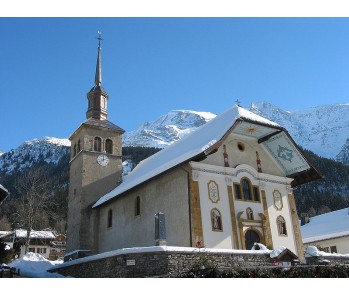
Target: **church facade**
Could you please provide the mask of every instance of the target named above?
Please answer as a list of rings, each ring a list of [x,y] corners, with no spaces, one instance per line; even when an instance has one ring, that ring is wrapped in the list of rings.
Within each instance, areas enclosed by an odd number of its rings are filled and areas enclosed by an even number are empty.
[[[166,241],[168,246],[197,247],[249,250],[256,241],[272,249],[283,245],[302,259],[303,249],[295,202],[292,189],[298,185],[320,178],[319,174],[305,158],[292,138],[284,128],[237,105],[226,111],[187,136],[143,161],[128,175],[121,180],[121,136],[124,130],[110,123],[106,124],[107,119],[100,116],[105,105],[90,102],[90,98],[98,98],[97,103],[108,97],[101,92],[88,95],[89,105],[97,106],[95,114],[87,112],[87,120],[72,136],[72,159],[70,165],[70,185],[68,223],[68,252],[79,249],[93,250],[99,253],[122,248],[151,246],[155,245],[155,214],[163,213],[165,217]],[[95,87],[89,94],[100,85],[100,45],[98,53]],[[100,164],[98,159],[106,155],[110,162]],[[106,150],[108,138],[113,144],[113,151]],[[74,145],[83,142],[78,153]],[[101,149],[99,150],[98,138],[101,138]]]

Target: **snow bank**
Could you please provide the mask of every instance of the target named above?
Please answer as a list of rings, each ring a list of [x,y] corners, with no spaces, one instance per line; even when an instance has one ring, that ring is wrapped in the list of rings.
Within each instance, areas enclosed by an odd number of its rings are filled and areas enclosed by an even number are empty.
[[[62,264],[63,262],[62,260],[50,261],[45,258],[41,255],[36,253],[28,252],[22,257],[15,260],[7,265],[17,270],[15,271],[20,271],[20,275],[25,277],[36,278],[54,278],[65,277],[57,273],[50,273],[46,271],[52,268],[58,264]]]
[[[270,256],[271,258],[275,258],[279,256],[285,249],[286,251],[286,247],[282,246],[278,247],[278,248],[273,250],[272,252],[271,250]]]
[[[251,250],[260,250],[269,251],[269,249],[264,245],[260,243],[254,243],[253,248],[252,246]]]
[[[345,257],[349,257],[349,254],[343,254],[333,253],[329,253],[318,250],[319,249],[315,246],[308,246],[305,252],[305,257],[313,257],[324,256]]]

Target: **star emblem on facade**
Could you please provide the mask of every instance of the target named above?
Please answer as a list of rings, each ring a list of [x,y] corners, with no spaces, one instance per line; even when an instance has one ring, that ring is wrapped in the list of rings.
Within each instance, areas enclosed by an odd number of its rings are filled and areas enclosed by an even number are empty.
[[[277,151],[278,155],[278,157],[284,160],[286,160],[290,162],[292,162],[293,157],[294,157],[293,155],[293,151],[285,147],[283,147],[279,145],[279,147]]]

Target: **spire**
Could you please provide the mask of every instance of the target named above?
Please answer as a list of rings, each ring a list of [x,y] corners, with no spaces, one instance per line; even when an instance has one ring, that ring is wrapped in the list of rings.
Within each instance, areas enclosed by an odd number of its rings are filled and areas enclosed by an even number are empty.
[[[88,103],[88,109],[86,113],[86,119],[93,118],[99,120],[107,120],[108,115],[107,111],[107,107],[108,95],[101,85],[102,80],[101,69],[101,40],[102,40],[100,31],[98,31],[98,49],[96,69],[95,78],[95,84],[93,88],[89,91],[87,95]]]
[[[95,84],[96,86],[100,86],[102,81],[102,76],[101,59],[101,40],[103,40],[101,37],[101,33],[102,32],[98,31],[98,38],[97,36],[98,42],[98,49],[97,62],[96,67],[95,80]]]

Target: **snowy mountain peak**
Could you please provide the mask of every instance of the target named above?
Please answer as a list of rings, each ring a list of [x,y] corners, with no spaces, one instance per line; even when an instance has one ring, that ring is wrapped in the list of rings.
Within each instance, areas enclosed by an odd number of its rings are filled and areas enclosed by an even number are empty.
[[[349,104],[333,104],[307,108],[290,112],[281,109],[269,103],[263,102],[252,103],[249,110],[277,123],[286,128],[297,143],[304,148],[308,149],[323,157],[334,159],[341,150],[349,135]]]
[[[29,141],[26,141],[16,149],[12,149],[8,152],[4,153],[0,156],[0,172],[10,174],[16,171],[21,171],[26,168],[30,167],[36,163],[41,162],[52,163],[57,164],[63,155],[68,154],[70,147],[70,141],[67,139],[60,139],[52,137],[43,137]]]
[[[47,143],[59,146],[71,147],[69,146],[71,145],[69,139],[60,139],[52,137],[48,137],[46,136],[36,139],[34,139],[29,141],[25,141],[24,144],[30,146],[41,145],[39,144]]]
[[[249,110],[286,128],[296,142],[302,147],[312,151],[320,156],[335,159],[345,164],[349,164],[349,104],[337,104],[314,107],[288,112],[267,102],[257,102],[251,104]],[[138,146],[163,148],[180,139],[192,132],[215,117],[217,116],[210,112],[200,112],[189,110],[173,110],[153,121],[143,123],[137,130],[126,132],[123,136],[123,146]],[[69,152],[70,143],[69,139],[60,139],[52,137],[43,137],[22,143],[18,148],[0,154],[0,172],[10,174],[17,170],[22,170],[38,162],[58,163],[61,157]],[[131,168],[132,164],[127,164]]]
[[[168,113],[151,122],[144,122],[136,131],[126,132],[123,136],[123,146],[140,146],[157,147],[162,148],[180,139],[185,135],[190,133],[216,116],[215,114],[208,112],[200,112],[188,110],[173,110]]]

